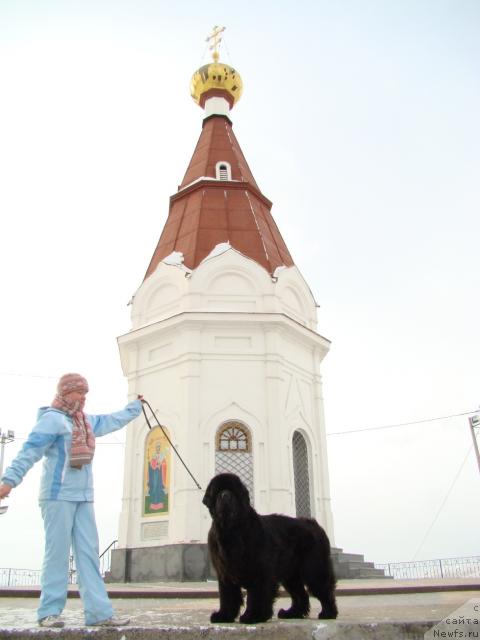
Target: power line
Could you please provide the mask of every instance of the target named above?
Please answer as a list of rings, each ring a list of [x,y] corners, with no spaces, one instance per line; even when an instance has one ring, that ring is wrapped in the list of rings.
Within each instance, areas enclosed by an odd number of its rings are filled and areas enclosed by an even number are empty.
[[[421,542],[414,555],[412,560],[415,560],[419,552],[422,548],[424,544],[442,511],[455,485],[466,462],[473,448],[473,443],[469,449],[458,470],[443,500],[438,510],[426,532]]]
[[[465,412],[450,415],[437,417],[409,422],[386,425],[356,429],[347,430],[339,432],[332,432],[325,434],[328,436],[341,435],[371,431],[395,428],[425,423],[457,417],[470,415],[477,412],[479,410],[475,410],[471,411]]]
[[[477,413],[478,409],[475,410],[444,416],[430,418],[408,422],[391,424],[372,427],[368,427],[357,429],[353,429],[337,432],[332,432],[325,434],[328,436],[333,436],[372,431],[388,429],[427,423],[451,418],[471,415]],[[20,377],[44,379],[58,380],[60,376],[50,376],[38,374],[19,373],[7,372],[0,372],[0,376]]]

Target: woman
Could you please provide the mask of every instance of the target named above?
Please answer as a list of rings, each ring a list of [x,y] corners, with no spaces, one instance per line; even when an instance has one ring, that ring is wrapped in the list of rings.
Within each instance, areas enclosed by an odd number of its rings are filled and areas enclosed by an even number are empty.
[[[142,396],[130,403],[121,411],[107,415],[88,415],[83,412],[88,386],[86,379],[79,374],[69,373],[60,378],[52,405],[39,410],[37,423],[18,454],[3,475],[0,485],[0,499],[5,497],[17,486],[34,463],[44,457],[44,461],[40,490],[40,505],[45,531],[45,553],[42,571],[40,604],[37,612],[40,627],[63,627],[64,623],[60,617],[66,603],[67,595],[70,549],[72,546],[78,575],[79,589],[84,606],[86,625],[115,626],[128,624],[130,620],[115,618],[99,568],[98,534],[94,517],[92,463],[96,438],[120,429],[138,416],[142,409]]]

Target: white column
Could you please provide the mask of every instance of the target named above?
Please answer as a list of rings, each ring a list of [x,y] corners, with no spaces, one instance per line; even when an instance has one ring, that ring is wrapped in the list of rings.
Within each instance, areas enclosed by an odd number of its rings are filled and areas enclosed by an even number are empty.
[[[208,117],[212,115],[223,115],[228,117],[230,112],[230,106],[227,100],[222,97],[214,96],[209,98],[205,102],[205,117]]]

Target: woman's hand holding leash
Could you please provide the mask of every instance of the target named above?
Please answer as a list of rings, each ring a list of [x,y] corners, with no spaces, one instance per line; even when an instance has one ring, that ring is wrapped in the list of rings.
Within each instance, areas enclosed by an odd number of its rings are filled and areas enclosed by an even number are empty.
[[[0,486],[0,500],[8,496],[11,490],[12,490],[12,486],[9,485],[5,483],[1,483]]]

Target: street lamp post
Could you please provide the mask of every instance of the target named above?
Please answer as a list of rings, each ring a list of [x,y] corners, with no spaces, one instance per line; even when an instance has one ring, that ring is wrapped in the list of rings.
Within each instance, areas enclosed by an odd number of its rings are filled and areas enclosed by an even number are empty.
[[[476,433],[474,429],[480,429],[480,414],[476,414],[468,418],[470,427],[474,445],[476,456],[478,467],[480,472],[480,455],[478,442]]]
[[[5,445],[13,441],[14,439],[14,431],[10,430],[4,431],[0,427],[0,479],[3,474],[4,459],[4,455]],[[2,506],[0,501],[0,515],[4,514],[8,508],[7,506]]]

